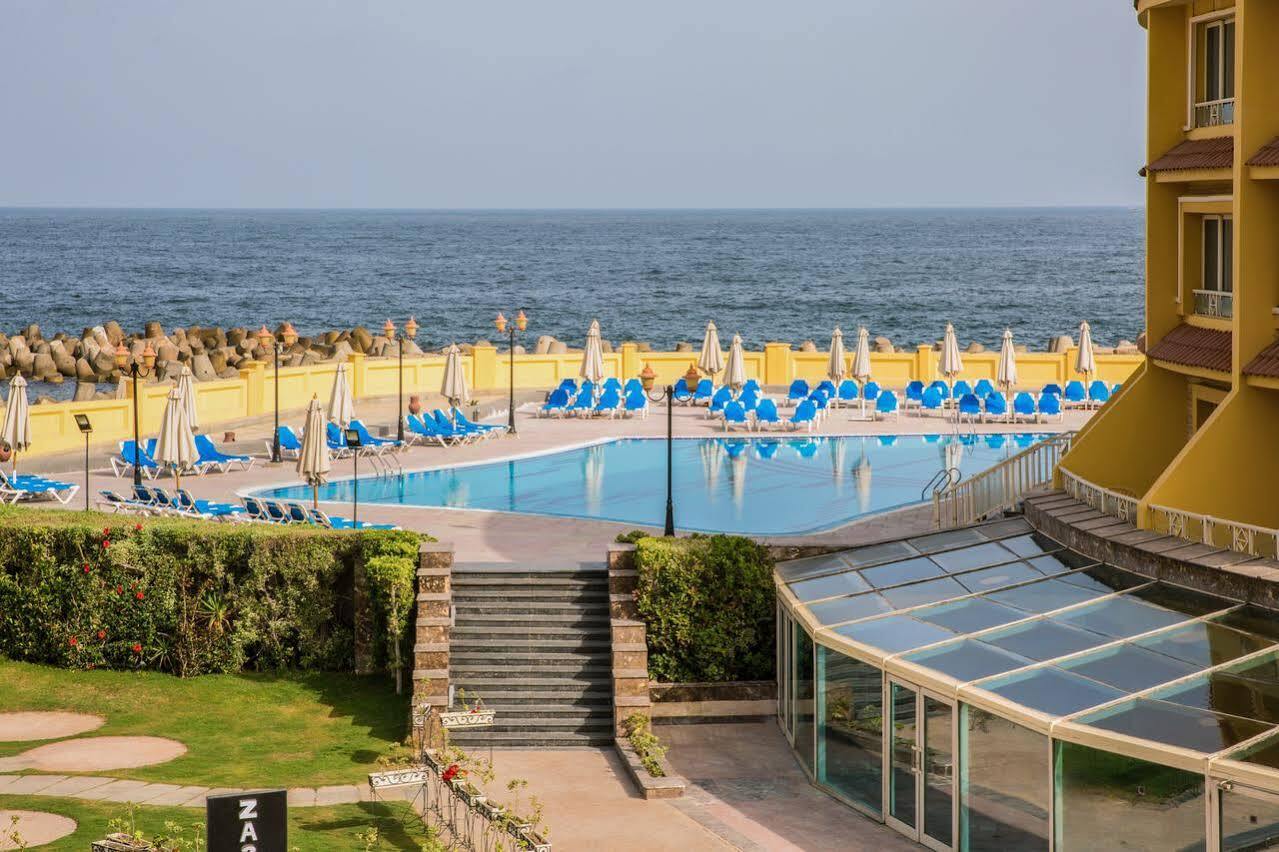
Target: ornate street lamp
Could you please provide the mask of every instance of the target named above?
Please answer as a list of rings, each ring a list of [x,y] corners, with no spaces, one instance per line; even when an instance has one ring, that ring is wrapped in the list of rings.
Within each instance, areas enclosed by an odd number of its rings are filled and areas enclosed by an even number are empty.
[[[664,535],[670,537],[675,535],[673,500],[673,399],[674,387],[669,385],[655,395],[652,391],[656,374],[647,362],[639,377],[644,391],[649,400],[655,403],[665,400],[667,404],[667,454],[666,501]]]
[[[509,333],[509,399],[508,434],[516,435],[514,392],[515,341],[517,332],[522,332],[526,330],[528,321],[525,311],[521,308],[513,322],[508,321],[500,311],[494,321],[495,327],[499,333]]]
[[[114,357],[116,366],[123,371],[127,364],[132,381],[134,441],[133,478],[135,486],[142,486],[140,435],[139,395],[138,380],[150,376],[153,372],[156,359],[156,355],[148,341],[141,356],[142,362],[140,366],[137,359],[130,360],[130,352],[122,343],[116,348]]]
[[[414,317],[410,316],[404,327],[404,335],[397,338],[395,326],[388,317],[382,330],[385,337],[390,341],[397,344],[398,352],[398,398],[397,439],[402,445],[405,439],[405,419],[403,403],[403,368],[404,348],[406,340],[414,340],[419,327]]]
[[[278,463],[282,461],[280,440],[279,371],[281,355],[297,341],[298,336],[291,323],[285,322],[281,328],[278,339],[263,325],[257,334],[261,347],[271,349],[274,357],[274,427],[272,443],[272,463]]]

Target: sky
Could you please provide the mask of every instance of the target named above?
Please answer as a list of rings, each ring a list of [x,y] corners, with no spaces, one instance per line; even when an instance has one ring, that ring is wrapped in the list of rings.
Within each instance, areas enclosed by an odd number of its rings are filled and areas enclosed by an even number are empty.
[[[786,0],[646,0],[642,3],[554,0],[324,2],[320,0],[5,0],[0,10],[0,206],[502,208],[832,207],[1038,205],[1140,205],[1144,130],[1145,38],[1128,0]]]

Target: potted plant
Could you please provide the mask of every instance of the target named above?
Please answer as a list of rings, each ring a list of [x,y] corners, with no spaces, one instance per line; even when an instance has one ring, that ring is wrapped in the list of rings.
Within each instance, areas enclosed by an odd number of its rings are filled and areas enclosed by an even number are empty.
[[[495,719],[496,712],[485,707],[482,699],[478,695],[472,696],[467,693],[465,689],[459,689],[456,694],[461,709],[443,711],[440,715],[442,725],[447,729],[452,728],[467,728],[491,725]]]

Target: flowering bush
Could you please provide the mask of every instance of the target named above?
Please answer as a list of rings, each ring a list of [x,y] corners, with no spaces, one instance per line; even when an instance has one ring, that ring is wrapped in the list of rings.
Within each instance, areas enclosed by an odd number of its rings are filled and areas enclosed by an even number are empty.
[[[122,523],[101,515],[18,508],[0,508],[0,653],[13,659],[82,668],[154,668],[183,675],[292,667],[340,670],[353,668],[353,578],[356,559],[417,550],[418,534],[398,532],[344,534],[327,531],[169,519]],[[370,603],[375,619],[387,622],[377,577],[371,578]]]

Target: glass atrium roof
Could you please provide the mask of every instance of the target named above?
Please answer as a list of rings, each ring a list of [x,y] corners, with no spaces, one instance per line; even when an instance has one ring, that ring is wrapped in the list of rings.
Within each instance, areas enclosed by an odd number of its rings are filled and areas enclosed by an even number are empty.
[[[1215,758],[1250,770],[1279,771],[1279,613],[1159,581],[1086,559],[1016,519],[785,562],[776,567],[781,601],[820,643],[884,669],[886,673],[1065,740],[1177,764]]]

